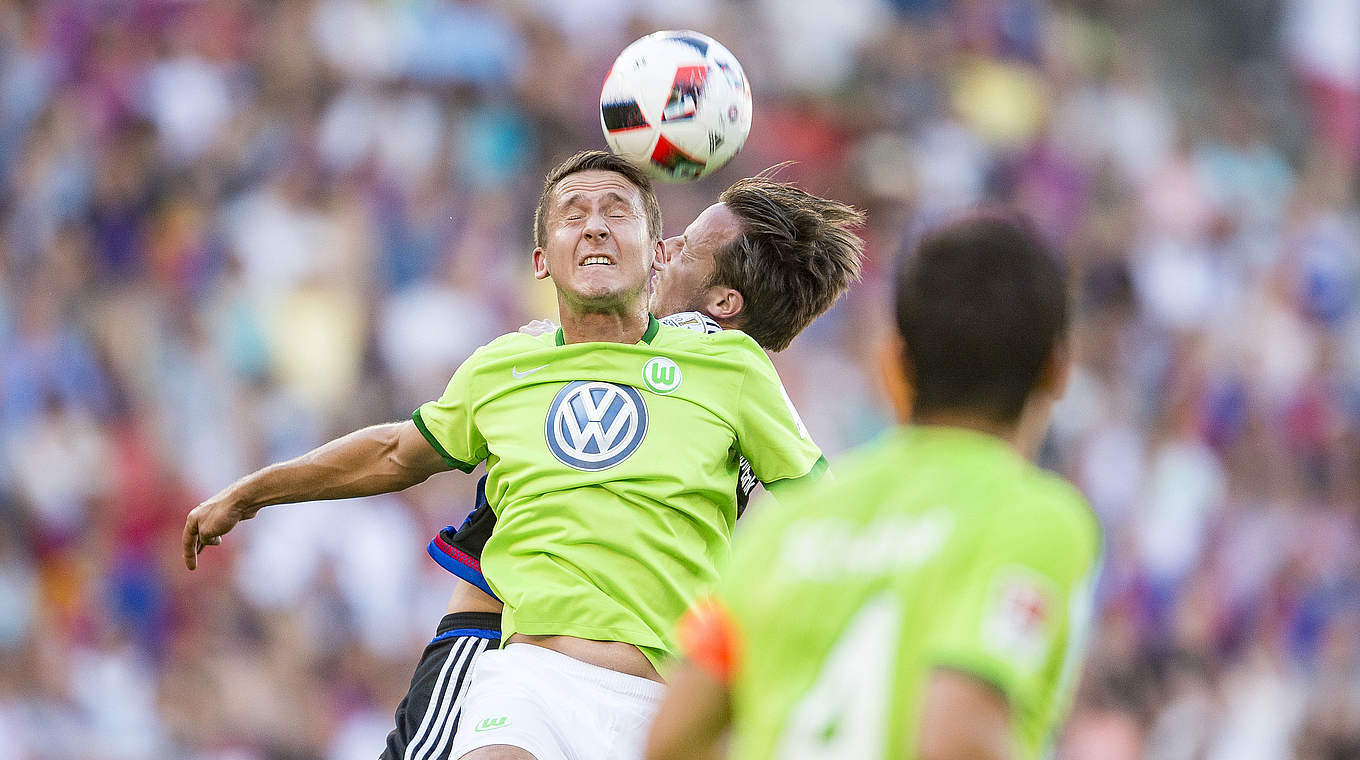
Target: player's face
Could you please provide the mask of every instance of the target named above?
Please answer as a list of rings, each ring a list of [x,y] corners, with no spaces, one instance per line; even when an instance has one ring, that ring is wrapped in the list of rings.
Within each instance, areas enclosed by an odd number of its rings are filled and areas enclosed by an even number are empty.
[[[648,233],[645,209],[640,190],[621,175],[604,170],[590,170],[570,175],[559,182],[548,205],[545,246],[534,251],[535,274],[537,278],[551,277],[564,303],[584,311],[605,311],[623,308],[643,297],[649,281],[651,263],[661,243],[653,243]]]
[[[711,279],[715,269],[715,253],[741,235],[741,223],[739,217],[722,203],[709,206],[681,234],[663,241],[664,249],[654,263],[655,271],[650,308],[652,313],[661,317],[684,311],[707,311]]]

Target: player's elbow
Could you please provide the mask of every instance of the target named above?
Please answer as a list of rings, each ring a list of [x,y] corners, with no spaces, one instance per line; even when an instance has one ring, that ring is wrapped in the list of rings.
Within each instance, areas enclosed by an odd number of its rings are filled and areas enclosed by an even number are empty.
[[[381,451],[380,459],[386,474],[405,487],[422,482],[435,473],[448,468],[441,457],[425,439],[413,422],[406,421],[377,426],[372,429]]]

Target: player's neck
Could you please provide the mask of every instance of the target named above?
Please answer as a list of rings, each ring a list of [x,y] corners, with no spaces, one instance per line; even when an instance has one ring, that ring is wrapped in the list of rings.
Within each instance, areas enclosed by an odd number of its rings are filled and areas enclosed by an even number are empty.
[[[912,418],[912,423],[919,425],[958,427],[982,432],[996,437],[1008,443],[1024,457],[1031,460],[1035,459],[1047,433],[1054,399],[1044,394],[1035,394],[1029,399],[1017,421],[1009,424],[999,423],[986,416],[965,411],[943,411]]]
[[[741,327],[739,320],[719,317],[714,316],[706,311],[703,311],[703,313],[713,320],[724,330],[740,329]]]
[[[983,415],[960,411],[938,411],[930,414],[912,417],[911,423],[915,425],[938,427],[952,427],[978,431],[998,438],[1018,448],[1020,444],[1017,426],[998,423]]]
[[[576,312],[564,307],[560,309],[561,327],[565,343],[601,342],[636,343],[642,339],[651,321],[644,302],[633,308],[617,312]]]

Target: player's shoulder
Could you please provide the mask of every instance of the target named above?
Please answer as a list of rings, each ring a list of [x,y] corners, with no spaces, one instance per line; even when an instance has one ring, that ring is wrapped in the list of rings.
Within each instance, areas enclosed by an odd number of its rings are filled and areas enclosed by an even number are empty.
[[[1098,524],[1093,518],[1093,514],[1087,500],[1074,485],[1060,475],[1035,465],[1029,465],[1028,470],[1027,501],[1032,503],[1031,508],[1046,511],[1069,519],[1087,529],[1098,529]]]
[[[768,359],[763,348],[749,335],[739,329],[730,329],[705,337],[715,345],[730,351],[755,354]]]
[[[663,340],[665,345],[675,350],[718,356],[728,356],[745,361],[752,357],[758,356],[768,364],[768,359],[763,350],[749,335],[738,329],[723,329],[719,328],[715,331],[699,332],[699,326],[707,326],[700,322],[674,326],[664,320],[661,325],[659,337]],[[710,319],[696,312],[697,317],[706,320]]]
[[[891,433],[886,433],[879,438],[839,455],[827,474],[789,496],[781,495],[780,506],[788,515],[805,514],[816,515],[825,512],[829,505],[839,505],[836,510],[845,515],[871,515],[879,511],[884,503],[896,501],[896,495],[900,493],[903,462],[901,448]]]
[[[520,362],[537,360],[538,358],[527,356],[533,352],[550,350],[554,344],[553,334],[535,336],[517,332],[502,335],[479,347],[459,365],[455,377],[463,377],[463,384],[482,388],[481,381],[489,377],[493,378],[508,367],[513,367]]]
[[[997,524],[1009,524],[1008,530],[1041,530],[1056,523],[1071,527],[1076,532],[1098,531],[1098,525],[1082,494],[1064,478],[1039,466],[1016,450],[1012,443],[983,432],[957,427],[910,428],[897,440],[903,459],[919,459],[922,463],[918,469],[927,470],[937,492],[952,494],[984,519]]]
[[[1098,518],[1080,491],[1063,477],[1035,465],[1029,464],[1005,503],[995,510],[995,519],[1006,532],[1038,532],[1066,550],[1082,547],[1094,553],[1098,551],[1102,541],[1102,530]]]
[[[662,325],[679,328],[687,329],[700,334],[710,334],[722,332],[723,328],[714,320],[705,313],[698,311],[688,311],[674,314],[664,317],[659,320]]]
[[[555,334],[551,332],[541,335],[531,335],[520,332],[512,332],[500,336],[478,348],[468,360],[486,361],[543,349],[553,346],[555,341]]]

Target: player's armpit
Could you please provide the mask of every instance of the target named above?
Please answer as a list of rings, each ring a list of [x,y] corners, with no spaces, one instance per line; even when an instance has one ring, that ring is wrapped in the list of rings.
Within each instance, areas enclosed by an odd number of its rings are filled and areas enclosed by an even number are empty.
[[[1015,755],[1010,706],[1004,693],[996,686],[972,674],[946,668],[937,668],[932,672],[923,697],[919,726],[917,756],[922,760],[1008,760]]]
[[[726,687],[711,674],[689,662],[685,662],[670,676],[666,695],[651,728],[646,754],[647,760],[716,760],[723,757],[726,730],[731,721],[730,695]]]

